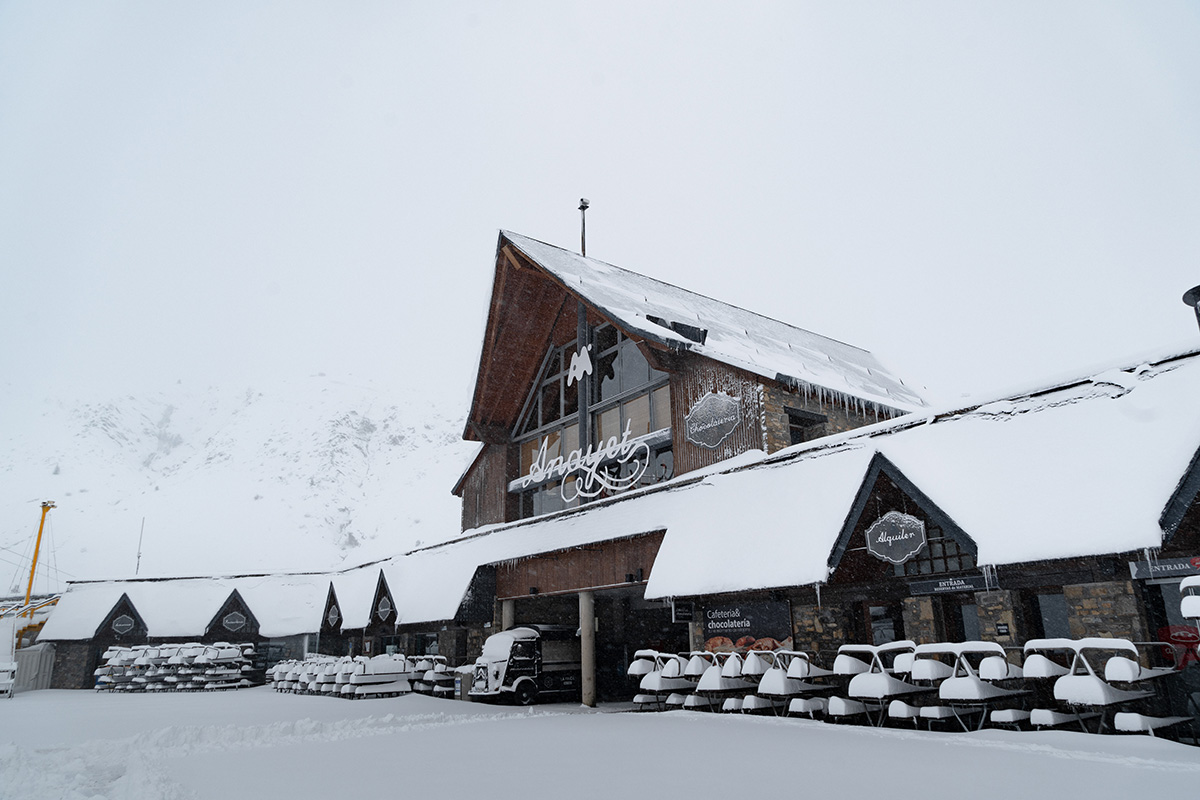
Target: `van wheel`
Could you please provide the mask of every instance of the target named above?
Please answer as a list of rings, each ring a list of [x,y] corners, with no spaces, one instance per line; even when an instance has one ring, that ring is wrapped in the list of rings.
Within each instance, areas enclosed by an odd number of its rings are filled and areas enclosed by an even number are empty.
[[[526,706],[531,705],[535,702],[537,692],[531,682],[524,682],[518,686],[515,692],[515,700],[518,705]]]

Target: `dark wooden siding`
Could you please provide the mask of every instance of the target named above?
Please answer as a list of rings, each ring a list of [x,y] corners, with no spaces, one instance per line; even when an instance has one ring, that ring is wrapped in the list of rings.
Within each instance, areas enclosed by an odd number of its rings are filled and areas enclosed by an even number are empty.
[[[700,357],[679,358],[670,377],[674,460],[675,475],[680,475],[721,461],[752,449],[765,449],[766,441],[762,383],[758,378],[735,368]],[[685,419],[695,404],[709,392],[722,392],[741,401],[741,422],[715,450],[689,443],[685,437]]]
[[[511,479],[509,461],[511,446],[488,444],[483,450],[472,466],[462,485],[462,531],[486,525],[508,521],[515,518],[514,501],[507,491],[507,484]]]
[[[648,578],[663,537],[663,531],[639,536],[572,548],[534,556],[498,566],[496,572],[496,595],[498,599],[528,597],[532,588],[536,588],[541,595],[629,584],[627,577],[631,575],[636,579],[640,568],[643,580]]]

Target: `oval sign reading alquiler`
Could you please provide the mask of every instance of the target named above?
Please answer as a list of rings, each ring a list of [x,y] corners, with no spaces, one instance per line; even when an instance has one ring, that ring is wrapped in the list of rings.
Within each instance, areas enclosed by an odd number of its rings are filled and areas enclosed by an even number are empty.
[[[894,564],[904,563],[919,552],[926,543],[925,526],[922,520],[913,516],[896,511],[889,511],[873,523],[866,531],[867,549],[873,555]]]
[[[709,449],[716,449],[737,427],[741,422],[740,399],[732,397],[722,392],[709,392],[694,404],[684,420],[686,440]]]

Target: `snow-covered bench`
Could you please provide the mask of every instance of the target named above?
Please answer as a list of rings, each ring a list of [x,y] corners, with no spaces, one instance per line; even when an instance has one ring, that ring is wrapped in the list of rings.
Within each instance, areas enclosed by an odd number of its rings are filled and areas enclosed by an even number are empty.
[[[1191,717],[1180,716],[1162,717],[1154,717],[1132,712],[1119,712],[1114,715],[1113,726],[1115,731],[1123,733],[1146,733],[1153,737],[1156,731],[1172,728],[1187,723],[1191,725],[1193,721]]]

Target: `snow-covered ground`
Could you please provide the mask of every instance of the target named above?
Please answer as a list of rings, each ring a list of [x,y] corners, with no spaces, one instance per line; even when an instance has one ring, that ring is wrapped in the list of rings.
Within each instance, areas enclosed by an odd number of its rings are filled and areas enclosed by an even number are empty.
[[[599,713],[568,704],[523,709],[487,706],[415,696],[369,701],[285,695],[263,688],[215,694],[115,695],[62,691],[29,692],[0,702],[0,799],[109,798],[132,800],[182,798],[301,798],[419,796],[510,798],[738,797],[794,791],[816,798],[948,797],[991,798],[1190,796],[1200,784],[1200,749],[1145,737],[1100,736],[1066,732],[949,734],[836,726],[811,721],[678,712],[661,714]]]

